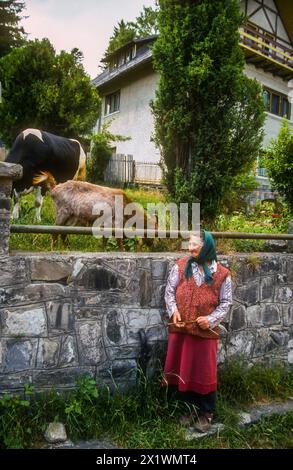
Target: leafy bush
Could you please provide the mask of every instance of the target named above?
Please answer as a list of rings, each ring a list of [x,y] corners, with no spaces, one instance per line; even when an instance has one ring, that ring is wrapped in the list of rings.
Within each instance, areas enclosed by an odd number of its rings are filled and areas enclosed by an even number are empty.
[[[293,131],[289,127],[288,120],[284,118],[278,138],[272,141],[265,154],[264,158],[265,166],[272,183],[272,185],[284,198],[287,202],[293,214],[293,187],[292,183],[293,179]]]
[[[130,140],[129,138],[121,135],[114,135],[109,131],[109,127],[112,121],[108,121],[103,127],[101,131],[91,136],[92,144],[91,152],[91,156],[87,166],[87,175],[89,182],[95,183],[104,182],[104,173],[108,164],[110,158],[113,152],[112,150],[113,142]]]

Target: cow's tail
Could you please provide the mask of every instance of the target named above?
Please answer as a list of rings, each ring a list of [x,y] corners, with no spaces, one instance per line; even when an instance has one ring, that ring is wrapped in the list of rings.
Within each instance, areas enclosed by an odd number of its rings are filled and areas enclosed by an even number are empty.
[[[44,182],[49,190],[53,190],[57,183],[53,175],[48,171],[43,171],[35,175],[33,179],[33,185],[38,185]]]
[[[80,148],[79,161],[78,169],[72,179],[78,181],[86,181],[86,155],[79,141],[78,141],[74,139],[70,139],[78,143]]]

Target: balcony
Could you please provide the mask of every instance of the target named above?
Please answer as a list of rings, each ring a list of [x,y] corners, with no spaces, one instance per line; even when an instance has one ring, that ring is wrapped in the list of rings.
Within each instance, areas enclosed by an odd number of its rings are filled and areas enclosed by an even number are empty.
[[[257,68],[261,68],[265,71],[281,77],[286,80],[293,79],[293,48],[287,47],[279,41],[274,39],[273,35],[265,30],[261,30],[255,25],[247,25],[240,29],[240,44],[244,51],[247,63],[254,64]]]

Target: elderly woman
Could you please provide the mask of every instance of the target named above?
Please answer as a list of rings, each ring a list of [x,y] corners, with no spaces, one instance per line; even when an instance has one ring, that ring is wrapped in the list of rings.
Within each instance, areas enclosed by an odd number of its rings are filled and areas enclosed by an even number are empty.
[[[194,425],[195,429],[201,432],[205,432],[210,428],[216,405],[218,325],[225,317],[232,302],[232,293],[230,272],[217,261],[215,242],[210,232],[204,231],[199,235],[191,235],[189,241],[189,250],[190,256],[179,259],[173,267],[168,278],[165,294],[166,307],[170,318],[167,356],[164,371],[164,375],[166,383],[177,388],[182,399],[190,405],[193,410],[190,415],[183,416],[180,421],[185,425]],[[194,411],[196,406],[198,412]]]

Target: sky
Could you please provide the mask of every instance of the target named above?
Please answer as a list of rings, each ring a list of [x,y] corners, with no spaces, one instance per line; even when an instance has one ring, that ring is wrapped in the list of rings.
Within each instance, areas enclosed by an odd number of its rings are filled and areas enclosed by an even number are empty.
[[[155,6],[155,0],[25,0],[26,8],[22,13],[29,18],[22,19],[22,24],[25,30],[28,34],[28,39],[40,39],[46,36],[53,45],[57,53],[62,49],[68,51],[76,47],[82,51],[84,55],[84,59],[83,64],[86,71],[92,78],[96,77],[101,71],[99,64],[108,45],[110,37],[113,33],[114,26],[122,19],[126,21],[132,21],[139,15],[144,6]]]

